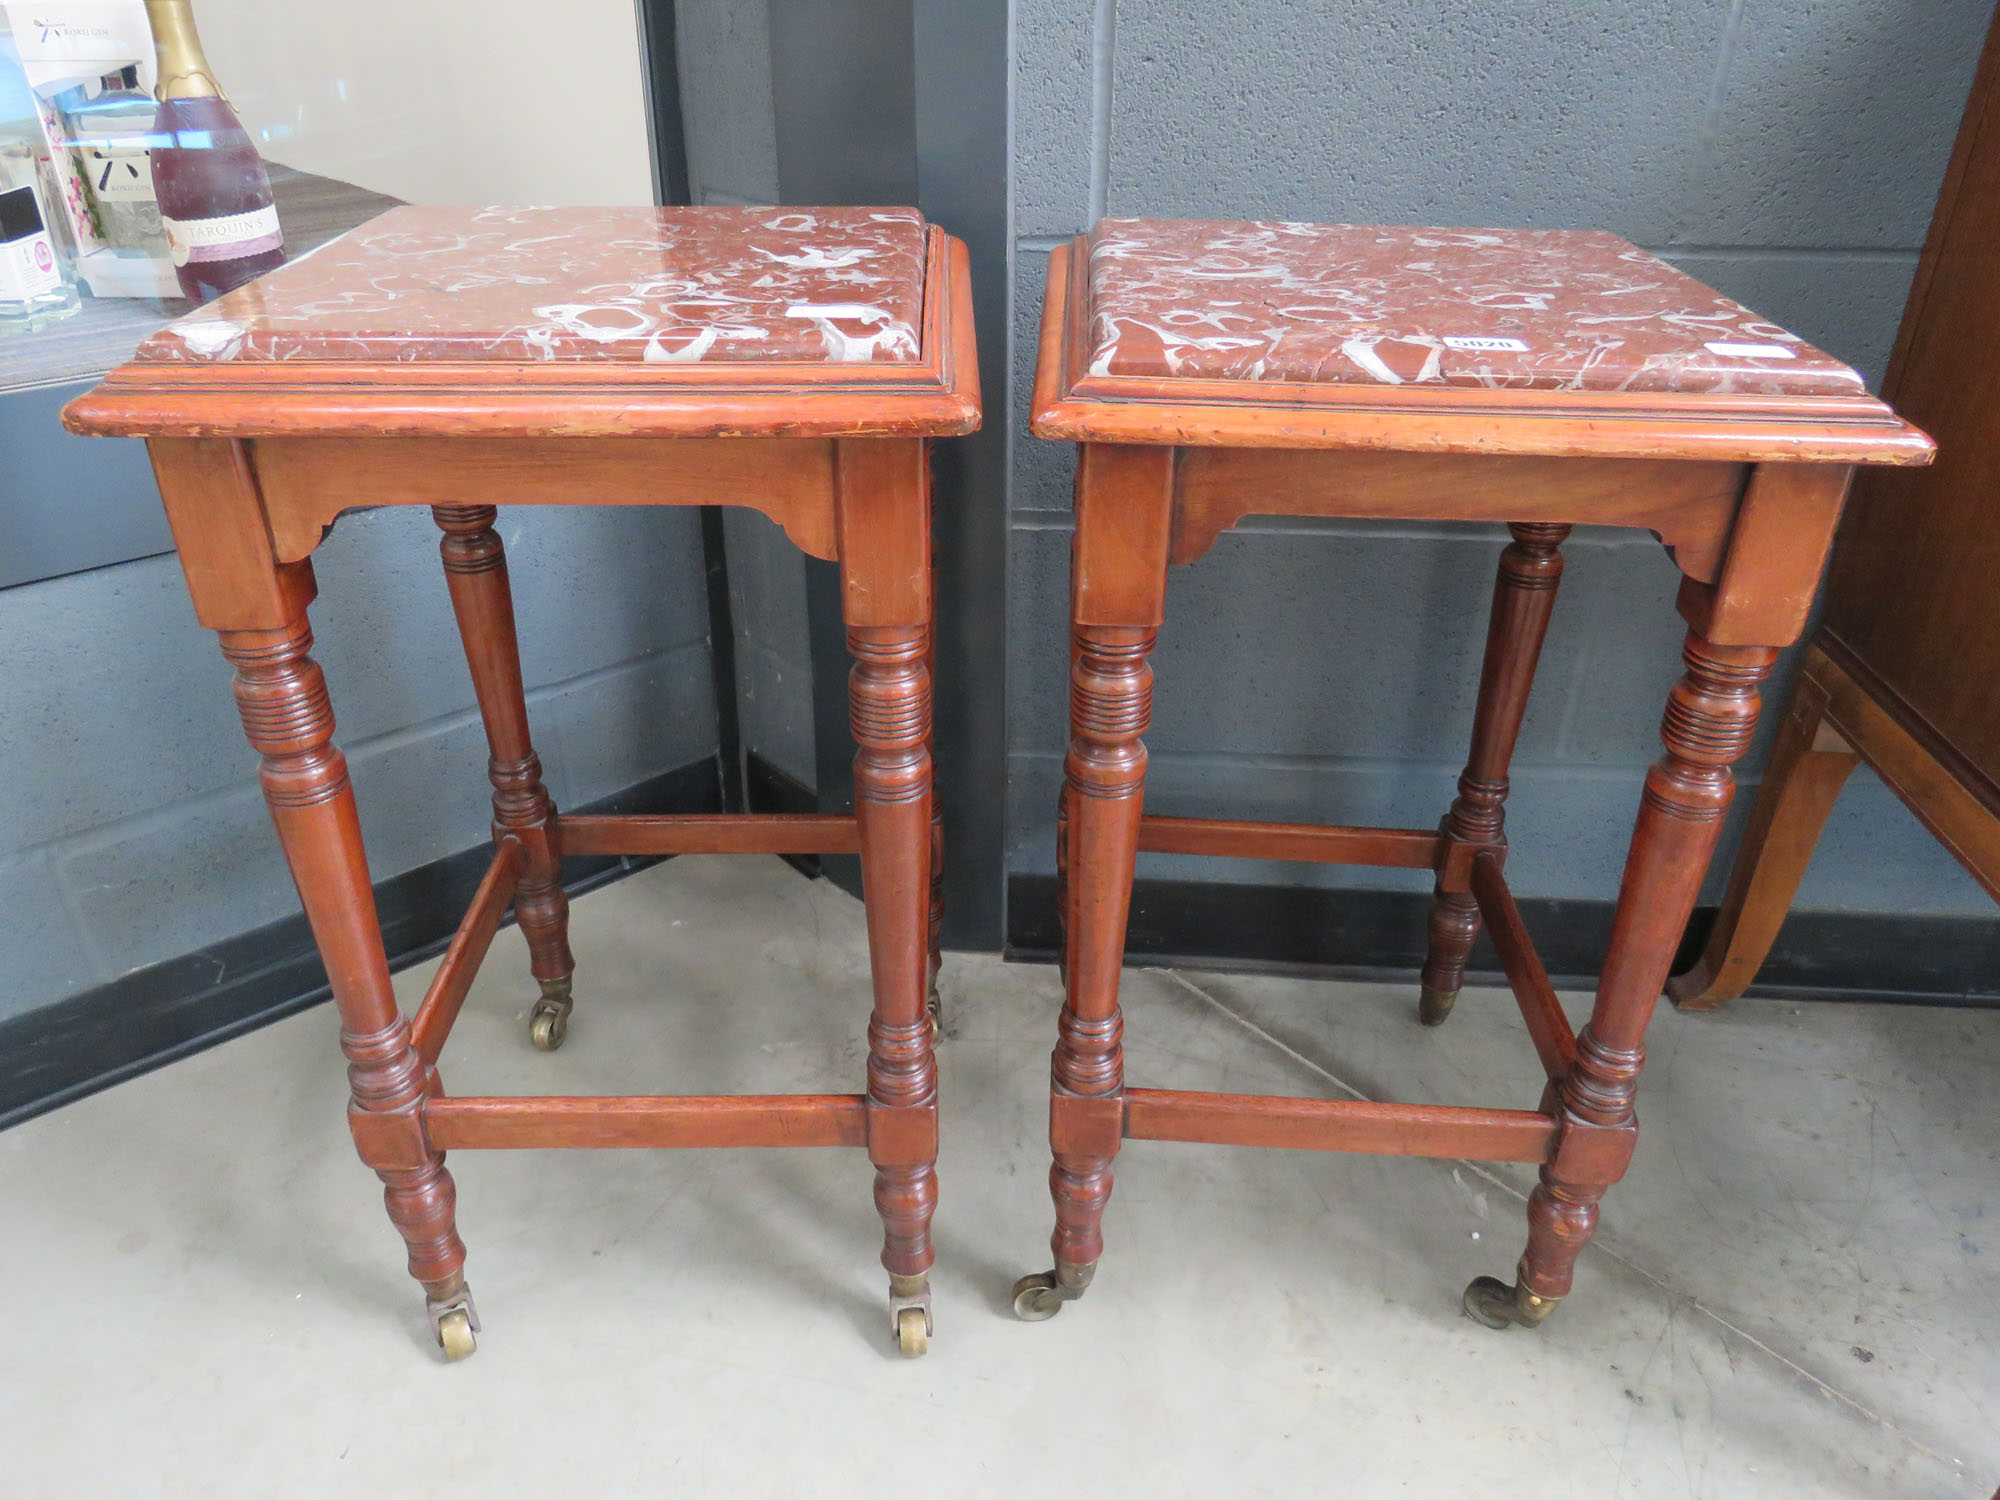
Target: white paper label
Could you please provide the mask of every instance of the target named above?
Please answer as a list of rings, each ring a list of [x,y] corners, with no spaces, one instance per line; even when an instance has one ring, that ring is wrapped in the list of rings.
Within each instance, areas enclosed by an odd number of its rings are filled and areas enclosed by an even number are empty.
[[[145,12],[139,5],[91,0],[8,0],[4,5],[21,66],[29,85],[47,96],[70,84],[92,80],[136,62],[149,76],[154,48]]]
[[[274,205],[243,213],[182,221],[162,214],[162,223],[174,265],[181,266],[189,263],[238,259],[280,246],[283,239]]]
[[[1458,351],[1499,352],[1521,353],[1529,351],[1529,345],[1524,341],[1512,337],[1455,336],[1442,336],[1442,341],[1448,348]]]
[[[1795,351],[1785,345],[1761,343],[1709,342],[1704,347],[1715,354],[1731,357],[1762,359],[1792,359],[1796,357]]]
[[[45,230],[37,232],[0,245],[0,300],[22,301],[54,291],[62,283],[53,244]]]
[[[149,152],[143,150],[91,147],[83,153],[82,165],[89,176],[92,189],[100,202],[109,203],[131,202],[151,203],[154,196]]]

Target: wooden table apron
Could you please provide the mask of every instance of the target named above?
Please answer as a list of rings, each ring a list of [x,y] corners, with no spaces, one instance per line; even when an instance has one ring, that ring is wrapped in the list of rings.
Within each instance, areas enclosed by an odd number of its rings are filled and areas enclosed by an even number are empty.
[[[1058,822],[1058,889],[1066,995],[1053,1062],[1050,1123],[1056,1270],[1018,1284],[1016,1312],[1037,1319],[1083,1292],[1103,1248],[1101,1221],[1121,1140],[1152,1139],[1540,1163],[1519,1277],[1488,1321],[1539,1322],[1567,1290],[1605,1189],[1626,1171],[1637,1135],[1633,1102],[1646,1029],[1732,796],[1731,769],[1756,727],[1759,685],[1804,625],[1856,461],[1925,463],[1929,443],[1877,403],[1800,401],[1764,419],[1756,402],[1560,391],[1255,388],[1253,382],[1107,376],[1084,368],[1086,281],[1082,240],[1052,257],[1035,398],[1035,431],[1079,443],[1072,583],[1071,737]],[[1251,514],[1504,522],[1514,538],[1501,556],[1470,756],[1454,804],[1437,830],[1350,828],[1148,816],[1142,812],[1152,680],[1148,657],[1163,621],[1167,568],[1201,559],[1220,533]],[[1147,851],[1433,869],[1437,888],[1424,976],[1425,1021],[1443,1020],[1480,925],[1488,929],[1549,1082],[1537,1109],[1513,1110],[1152,1090],[1125,1086],[1118,988],[1136,854]],[[1572,1035],[1504,881],[1507,769],[1561,572],[1560,543],[1575,523],[1649,529],[1680,568],[1685,671],[1666,704],[1662,756],[1648,772],[1591,1021]]]

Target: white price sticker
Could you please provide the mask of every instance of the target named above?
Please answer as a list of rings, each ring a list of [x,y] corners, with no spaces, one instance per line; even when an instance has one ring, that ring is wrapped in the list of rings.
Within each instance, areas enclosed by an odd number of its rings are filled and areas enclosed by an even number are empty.
[[[1703,346],[1711,352],[1726,357],[1758,359],[1792,359],[1796,357],[1795,351],[1785,345],[1765,343],[1708,342]]]
[[[1457,351],[1522,353],[1528,351],[1530,346],[1524,341],[1517,338],[1480,336],[1447,336],[1441,338],[1446,347]]]

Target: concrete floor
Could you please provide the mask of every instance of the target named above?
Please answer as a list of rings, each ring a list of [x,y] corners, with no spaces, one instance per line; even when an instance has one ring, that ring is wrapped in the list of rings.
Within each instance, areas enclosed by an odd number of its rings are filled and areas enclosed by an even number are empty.
[[[1008,1284],[1048,1263],[1043,1090],[1057,994],[1053,970],[950,959],[936,1337],[926,1360],[891,1353],[867,1163],[853,1151],[459,1153],[460,1224],[486,1329],[469,1363],[439,1362],[375,1185],[348,1145],[332,1008],[321,1008],[0,1135],[5,1362],[0,1362],[0,1496],[123,1497],[1105,1495],[1987,1497],[2000,1469],[2000,1013],[1749,1002],[1709,1018],[1660,1014],[1641,1102],[1646,1128],[1631,1175],[1613,1192],[1570,1301],[1541,1332],[1482,1330],[1456,1311],[1467,1278],[1508,1272],[1519,1252],[1528,1169],[1137,1143],[1121,1159],[1101,1274],[1087,1299],[1040,1326],[1007,1315]],[[525,1044],[526,964],[517,932],[502,933],[443,1060],[457,1093],[712,1092],[859,1088],[867,967],[859,906],[767,859],[676,860],[576,903],[580,1012],[561,1054]],[[1415,1026],[1413,987],[1135,971],[1126,982],[1130,1079],[1150,1085],[1532,1105],[1535,1060],[1504,993],[1471,991],[1440,1033]],[[398,978],[407,1008],[429,980],[429,964]]]

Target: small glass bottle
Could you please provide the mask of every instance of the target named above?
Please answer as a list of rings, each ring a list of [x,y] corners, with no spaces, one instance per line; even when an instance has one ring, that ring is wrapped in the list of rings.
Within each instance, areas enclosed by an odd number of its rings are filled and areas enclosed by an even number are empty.
[[[68,146],[106,244],[122,255],[154,256],[164,251],[163,232],[152,180],[149,150],[157,139],[153,131],[157,102],[138,87],[136,66],[130,64],[120,72],[104,75],[94,92],[81,84],[57,96],[53,102],[69,127]]]
[[[80,295],[52,236],[45,210],[38,153],[41,136],[34,101],[9,34],[0,34],[0,333],[28,332],[77,313]]]

